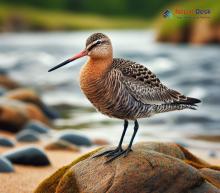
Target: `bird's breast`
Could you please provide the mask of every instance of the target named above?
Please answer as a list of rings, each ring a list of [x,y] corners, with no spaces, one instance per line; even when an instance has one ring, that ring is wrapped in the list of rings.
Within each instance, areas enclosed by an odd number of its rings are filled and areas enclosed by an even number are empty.
[[[105,79],[106,75],[103,70],[102,72],[100,69],[95,68],[95,66],[90,64],[91,63],[86,63],[81,70],[80,75],[80,85],[81,89],[86,96],[90,101],[98,110],[103,111],[102,109],[103,109],[105,102],[107,96],[110,91],[106,85],[107,80]]]

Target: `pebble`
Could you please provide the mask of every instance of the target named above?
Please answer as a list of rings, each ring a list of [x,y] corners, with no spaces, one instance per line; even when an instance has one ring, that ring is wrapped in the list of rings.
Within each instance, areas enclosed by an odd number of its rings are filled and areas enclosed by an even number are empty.
[[[50,162],[45,152],[42,150],[36,147],[30,146],[26,147],[18,148],[16,149],[2,154],[2,156],[3,156],[12,162],[12,163],[25,165],[40,166],[46,166],[50,165]]]
[[[5,173],[14,172],[14,170],[13,166],[11,162],[5,158],[0,156],[0,173]]]
[[[64,133],[60,134],[59,139],[66,141],[75,145],[82,146],[91,146],[92,144],[91,140],[86,137],[82,135],[77,134],[69,132],[68,133],[66,132],[62,132]]]
[[[23,130],[18,133],[17,132],[16,139],[17,141],[22,142],[35,142],[40,141],[40,137],[39,134],[33,131],[29,130],[25,129],[27,130]]]
[[[5,137],[1,137],[0,135],[0,146],[9,147],[14,147],[14,145],[15,145],[13,141]]]
[[[28,130],[33,131],[40,134],[44,134],[49,133],[50,129],[49,127],[38,121],[32,121],[28,122],[24,127],[24,130]]]

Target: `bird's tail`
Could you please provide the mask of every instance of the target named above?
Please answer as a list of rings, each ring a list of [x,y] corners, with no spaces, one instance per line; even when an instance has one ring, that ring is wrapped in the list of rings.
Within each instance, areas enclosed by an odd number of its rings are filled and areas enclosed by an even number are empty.
[[[194,98],[188,97],[187,96],[185,100],[177,101],[175,101],[174,104],[184,104],[188,105],[197,106],[196,104],[201,102],[201,100]]]
[[[178,110],[189,109],[196,110],[197,105],[196,104],[201,102],[200,100],[195,98],[187,97],[186,100],[182,101],[176,101],[172,103],[168,103],[159,105],[156,105],[155,110],[158,113],[173,111]]]

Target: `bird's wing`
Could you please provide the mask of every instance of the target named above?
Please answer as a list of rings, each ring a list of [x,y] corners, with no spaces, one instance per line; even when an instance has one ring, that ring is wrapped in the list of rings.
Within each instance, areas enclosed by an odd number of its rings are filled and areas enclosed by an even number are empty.
[[[182,103],[187,102],[187,97],[176,91],[168,88],[162,84],[155,74],[154,74],[148,69],[142,65],[127,60],[121,59],[114,59],[113,61],[113,65],[116,70],[118,70],[121,75],[120,79],[121,81],[125,86],[125,87],[132,96],[137,100],[145,104],[160,104],[177,102]]]

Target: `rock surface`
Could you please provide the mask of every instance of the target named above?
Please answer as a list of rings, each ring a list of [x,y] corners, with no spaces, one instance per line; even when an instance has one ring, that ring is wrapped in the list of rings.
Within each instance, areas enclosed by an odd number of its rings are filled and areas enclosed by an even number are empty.
[[[99,149],[89,153],[79,158],[73,162],[71,164],[60,169],[51,176],[41,183],[35,191],[35,193],[101,193],[105,192],[112,193],[180,193],[220,193],[220,168],[216,166],[212,166],[204,161],[196,157],[184,148],[178,145],[169,143],[139,143],[133,146],[133,151],[126,157],[121,157],[108,164],[105,163],[107,159],[106,157],[92,158],[96,153],[109,149],[110,148],[105,148],[99,151]]]
[[[13,172],[14,170],[14,169],[10,161],[9,161],[3,157],[0,156],[0,173],[4,173]]]
[[[26,165],[41,166],[45,166],[50,165],[50,162],[45,152],[38,148],[34,147],[23,147],[25,148],[20,148],[4,153],[2,156],[6,158],[12,162],[12,163]]]
[[[0,135],[0,146],[9,147],[13,147],[15,145],[13,141],[5,137],[1,137]]]

